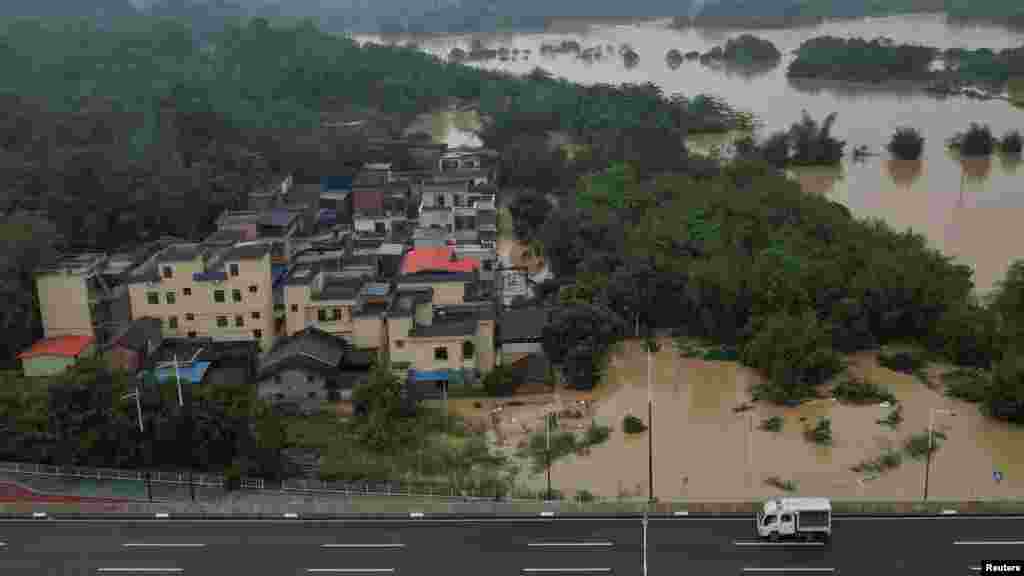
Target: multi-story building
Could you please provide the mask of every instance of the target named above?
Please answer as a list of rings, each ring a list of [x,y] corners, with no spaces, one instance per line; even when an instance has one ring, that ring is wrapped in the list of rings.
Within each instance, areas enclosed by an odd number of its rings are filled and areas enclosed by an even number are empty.
[[[352,214],[354,229],[357,233],[363,233],[390,234],[395,226],[408,220],[408,209],[411,193],[411,186],[406,182],[390,182],[378,185],[353,187],[351,195],[352,201]]]
[[[159,252],[134,270],[127,281],[132,313],[135,317],[152,317],[160,319],[165,337],[209,337],[216,341],[257,340],[263,350],[269,350],[274,340],[271,247],[269,243],[256,241],[224,246],[201,244],[174,244]]]
[[[132,317],[125,276],[133,267],[160,249],[163,244],[153,243],[139,248],[134,252],[109,255],[102,253],[88,253],[65,256],[54,263],[36,270],[35,280],[45,338],[64,336],[90,336],[95,338],[97,348],[105,347],[119,331],[126,327]]]

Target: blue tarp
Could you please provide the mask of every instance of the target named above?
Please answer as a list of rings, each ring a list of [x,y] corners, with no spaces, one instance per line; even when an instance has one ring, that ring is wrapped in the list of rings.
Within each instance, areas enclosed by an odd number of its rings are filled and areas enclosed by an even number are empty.
[[[275,264],[271,266],[272,270],[272,286],[276,287],[282,279],[286,276],[288,269],[287,265],[281,264]]]
[[[321,209],[318,214],[318,221],[322,223],[332,223],[336,222],[337,218],[337,214],[336,210],[328,209]]]
[[[202,380],[211,363],[209,362],[197,362],[190,364],[179,364],[178,373],[182,381],[186,381],[195,384],[199,384]],[[155,369],[155,376],[159,382],[174,381],[175,377],[175,369],[172,365]]]
[[[416,382],[448,381],[449,377],[449,370],[440,370],[438,371],[410,371],[414,377]]]

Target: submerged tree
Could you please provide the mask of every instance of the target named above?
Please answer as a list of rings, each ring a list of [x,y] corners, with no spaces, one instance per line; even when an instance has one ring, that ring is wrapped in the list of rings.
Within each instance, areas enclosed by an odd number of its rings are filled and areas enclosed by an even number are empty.
[[[1014,130],[1006,133],[999,142],[999,149],[1005,154],[1020,154],[1022,150],[1022,138],[1019,131]]]
[[[924,139],[917,130],[911,127],[898,128],[892,136],[887,148],[891,154],[895,157],[902,160],[915,160],[919,159],[923,151]]]
[[[957,133],[949,142],[949,146],[958,150],[963,156],[986,156],[992,154],[996,144],[996,141],[987,125],[981,125],[972,122],[968,130],[964,133]]]

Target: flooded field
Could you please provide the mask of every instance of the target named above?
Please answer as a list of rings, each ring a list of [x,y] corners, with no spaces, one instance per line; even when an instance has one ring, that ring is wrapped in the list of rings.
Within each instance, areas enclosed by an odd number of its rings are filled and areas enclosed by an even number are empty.
[[[797,493],[843,498],[888,499],[921,499],[926,462],[905,455],[901,466],[876,478],[850,471],[850,467],[881,454],[887,447],[899,451],[909,435],[926,431],[932,408],[950,410],[955,414],[937,414],[935,429],[948,435],[932,459],[929,498],[937,499],[1024,497],[1024,461],[1019,457],[1024,430],[985,418],[974,405],[944,397],[915,378],[880,367],[870,352],[850,357],[851,372],[887,387],[903,405],[904,421],[894,430],[877,423],[890,412],[881,406],[845,406],[827,398],[791,408],[757,403],[750,411],[736,413],[733,409],[750,400],[748,391],[759,375],[735,363],[681,358],[669,341],[654,358],[653,383],[654,490],[658,499],[722,500],[760,498],[780,493],[764,481],[773,476],[798,483]],[[514,398],[525,405],[503,407],[496,436],[509,452],[525,439],[529,430],[543,430],[543,413],[552,405],[567,407],[589,400],[580,419],[562,419],[563,428],[583,428],[593,418],[614,428],[610,440],[593,448],[589,456],[570,456],[552,466],[552,486],[571,496],[583,488],[601,497],[647,496],[649,433],[627,436],[621,432],[623,416],[634,413],[647,423],[647,360],[638,341],[626,341],[612,358],[606,382],[590,393],[565,391]],[[834,446],[824,447],[808,443],[802,432],[824,415],[832,420]],[[477,409],[471,401],[459,401],[457,411],[484,420],[499,401],[485,399]],[[760,422],[772,416],[783,417],[784,428],[778,433],[759,430]],[[533,489],[544,489],[544,474],[522,478]],[[1003,473],[1001,482],[994,481],[994,470]]]

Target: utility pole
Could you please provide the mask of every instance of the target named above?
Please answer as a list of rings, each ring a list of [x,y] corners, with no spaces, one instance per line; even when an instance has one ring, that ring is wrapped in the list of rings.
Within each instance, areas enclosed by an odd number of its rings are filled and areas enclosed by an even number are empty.
[[[551,412],[546,412],[545,417],[546,445],[547,481],[547,496],[546,498],[549,502],[552,498],[551,475],[551,458],[550,435],[550,428]]]
[[[928,434],[928,449],[926,455],[926,466],[924,482],[924,492],[923,499],[926,503],[928,496],[930,470],[931,456],[934,445],[934,418],[936,413],[944,415],[948,415],[955,416],[955,412],[943,409],[932,408],[930,411]]]
[[[648,423],[649,467],[649,503],[655,503],[653,475],[653,390],[652,384],[653,378],[653,354],[658,351],[659,347],[657,342],[653,337],[649,337],[644,344],[647,349],[648,365],[647,390],[648,388]]]
[[[145,431],[142,417],[141,404],[141,396],[139,384],[136,382],[135,392],[121,396],[121,400],[134,397],[136,405],[138,421],[140,433],[144,433]],[[146,475],[146,482],[148,499],[152,502],[152,485],[150,472],[147,468]]]

